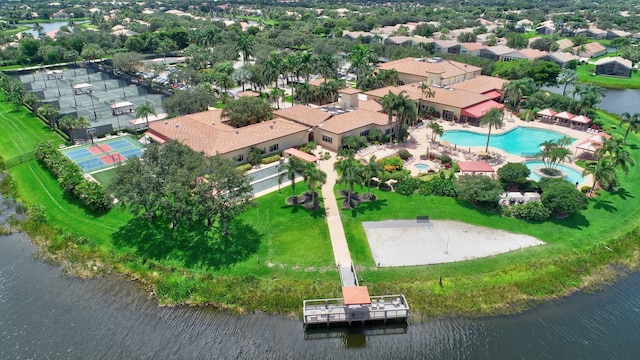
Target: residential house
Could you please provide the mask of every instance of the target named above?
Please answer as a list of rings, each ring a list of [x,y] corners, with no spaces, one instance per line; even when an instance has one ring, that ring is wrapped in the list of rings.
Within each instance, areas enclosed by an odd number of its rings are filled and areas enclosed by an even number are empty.
[[[603,75],[619,77],[630,77],[632,68],[632,62],[628,60],[621,57],[609,57],[600,59],[595,63],[596,67],[595,71],[596,75]]]
[[[555,25],[552,20],[549,20],[542,23],[538,26],[535,28],[535,32],[539,34],[551,35],[555,33],[556,29]]]
[[[597,42],[591,42],[584,45],[573,47],[574,53],[582,58],[589,58],[598,57],[604,55],[607,51],[605,46]]]
[[[524,49],[516,50],[515,51],[503,55],[503,61],[519,60],[523,59],[527,59],[532,61],[543,57],[548,55],[548,52],[529,48]]]
[[[393,122],[389,123],[387,114],[360,109],[357,109],[352,111],[348,111],[341,114],[337,114],[320,124],[315,130],[315,142],[325,148],[337,151],[341,144],[342,140],[345,136],[367,136],[370,130],[374,128],[379,128],[383,133],[388,134],[392,132]]]
[[[492,46],[481,50],[479,56],[495,61],[500,61],[504,60],[504,55],[508,54],[516,50],[503,45],[495,45],[497,46]]]
[[[428,84],[447,85],[474,78],[480,75],[482,68],[450,60],[445,60],[435,57],[430,59],[422,58],[413,58],[409,57],[378,65],[378,69],[387,70],[396,69],[400,82],[404,84],[423,82]]]
[[[526,32],[532,30],[533,24],[534,24],[531,20],[527,19],[521,19],[523,20],[519,20],[516,24],[516,30],[521,30],[519,31]]]
[[[542,60],[549,61],[553,62],[557,64],[562,68],[566,68],[569,62],[572,60],[580,61],[580,57],[567,52],[558,51],[558,52],[550,53],[540,59]]]
[[[367,42],[369,42],[373,39],[375,35],[369,32],[357,31],[352,32],[344,29],[342,37],[351,40],[355,40],[361,38]]]
[[[413,41],[411,37],[407,36],[389,36],[382,42],[386,45],[392,45],[409,46],[413,46]]]
[[[481,43],[460,43],[460,49],[459,54],[467,54],[473,56],[477,56],[480,54],[481,50],[487,48],[487,46]]]
[[[588,38],[598,39],[602,39],[606,38],[607,34],[607,30],[602,30],[596,27],[590,27],[586,29],[579,29],[575,30],[573,36],[584,36]]]
[[[435,47],[434,48],[435,53],[440,53],[459,54],[460,50],[460,44],[458,41],[452,40],[436,40],[434,43]]]
[[[563,51],[574,47],[574,43],[571,40],[567,39],[561,39],[556,41],[557,45],[558,43],[558,51]]]
[[[619,37],[627,38],[631,38],[632,37],[632,33],[626,31],[620,30],[609,30],[606,35],[606,39],[613,39]]]

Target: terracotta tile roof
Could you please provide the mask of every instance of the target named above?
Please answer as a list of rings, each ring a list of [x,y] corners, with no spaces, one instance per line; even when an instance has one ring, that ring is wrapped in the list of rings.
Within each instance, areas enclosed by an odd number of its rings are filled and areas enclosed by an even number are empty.
[[[381,98],[391,92],[396,95],[397,95],[403,91],[413,100],[418,100],[422,97],[422,93],[419,89],[417,84],[408,84],[410,85],[399,86],[401,87],[393,86],[389,86],[369,91],[365,93],[368,97],[372,97],[377,99]]]
[[[196,151],[201,151],[210,156],[218,153],[223,154],[260,144],[267,141],[305,131],[310,127],[279,118],[256,124],[236,129],[216,121],[211,121],[214,110],[206,112],[182,116],[167,120],[150,123],[149,128],[149,133],[160,138],[177,140],[184,143]]]
[[[516,51],[531,60],[537,59],[542,57],[548,55],[548,52],[539,50],[537,49],[525,48],[527,49],[523,49]]]
[[[383,126],[388,124],[388,115],[382,113],[367,111],[368,110],[357,109],[357,110],[334,116],[320,125],[322,129],[335,134],[340,134],[372,124]]]
[[[496,102],[492,100],[489,100],[484,102],[476,104],[461,110],[461,115],[462,115],[474,118],[479,119],[488,111],[493,108],[496,108],[500,110],[504,109],[504,105]]]
[[[319,87],[325,82],[324,78],[315,78],[317,79],[310,80],[308,83],[308,85]]]
[[[451,87],[457,89],[464,90],[479,94],[483,94],[492,90],[501,90],[504,84],[508,83],[510,81],[495,77],[481,75],[476,78],[456,83],[449,85]]]
[[[378,112],[382,111],[382,106],[377,101],[371,100],[364,101],[359,99],[357,108],[359,109],[366,110],[373,112]]]
[[[473,161],[469,162],[459,162],[457,163],[459,168],[461,172],[493,172],[495,171],[491,166],[490,164],[484,161]]]
[[[354,88],[350,87],[346,87],[348,88],[344,88],[337,91],[340,93],[349,94],[357,94],[361,92],[361,90]]]
[[[516,50],[503,45],[497,45],[495,46],[488,47],[484,50],[498,56],[507,54]]]
[[[324,112],[317,108],[312,108],[308,106],[302,105],[296,105],[292,107],[284,108],[280,109],[273,112],[276,116],[302,124],[310,126],[316,126],[318,125],[332,116],[330,113]]]
[[[448,88],[450,89],[442,88],[438,88],[431,86],[431,90],[434,92],[435,96],[431,98],[426,98],[422,101],[460,108],[465,108],[491,99],[492,97],[460,89]],[[417,84],[410,84],[399,87],[399,89],[409,92],[417,92],[418,98],[422,96],[422,92],[418,88]]]
[[[627,68],[631,69],[632,67],[632,62],[629,60],[625,59],[621,57],[609,57],[607,58],[602,58],[597,61],[596,61],[595,65],[602,65],[615,62],[620,64]]]
[[[547,56],[550,58],[563,63],[568,62],[572,60],[578,60],[581,58],[580,57],[567,52],[563,52],[559,51],[557,52],[551,53]]]
[[[462,43],[459,45],[469,51],[481,50],[482,49],[487,48],[487,46],[480,43]]]
[[[561,39],[556,41],[556,42],[560,48],[557,49],[561,51],[567,48],[572,48],[574,45],[572,41],[568,39]]]
[[[261,95],[257,93],[252,91],[244,91],[236,94],[237,97],[258,97]]]
[[[587,51],[596,52],[604,50],[606,50],[606,47],[601,44],[597,42],[591,42],[593,43],[588,43],[584,45],[584,46]],[[579,45],[577,48],[579,49]]]
[[[389,70],[394,69],[399,73],[426,77],[427,73],[442,74],[442,78],[450,78],[482,70],[481,68],[451,60],[445,60],[438,62],[428,62],[428,60],[424,61],[419,61],[415,58],[408,58],[400,59],[379,65],[378,69]]]

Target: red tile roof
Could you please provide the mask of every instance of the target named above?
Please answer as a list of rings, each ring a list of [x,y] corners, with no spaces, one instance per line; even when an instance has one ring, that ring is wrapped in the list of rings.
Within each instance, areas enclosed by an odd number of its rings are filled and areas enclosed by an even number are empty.
[[[484,161],[473,161],[469,162],[457,162],[458,166],[463,173],[468,172],[495,172],[491,165]]]
[[[316,126],[323,122],[332,116],[330,113],[324,112],[317,108],[312,108],[308,106],[302,105],[296,105],[291,107],[279,109],[274,111],[274,115],[278,116],[282,118],[297,122],[302,124],[312,126]]]
[[[482,70],[481,68],[474,66],[450,60],[444,60],[439,62],[417,61],[417,59],[409,57],[393,61],[379,65],[378,69],[388,70],[395,69],[398,73],[411,75],[425,77],[430,73],[435,74],[442,74],[443,79],[450,78]]]
[[[461,110],[461,115],[479,119],[488,111],[492,108],[496,108],[500,109],[500,110],[504,108],[504,105],[496,102],[492,100],[490,100],[465,108]]]
[[[357,110],[334,116],[320,125],[321,128],[329,132],[336,134],[341,134],[346,132],[373,124],[383,126],[388,124],[388,115],[382,113],[367,111],[368,110],[357,109]]]
[[[368,289],[366,286],[351,286],[349,287],[343,287],[342,289],[344,301],[344,305],[354,305],[371,304],[371,300],[369,296]]]

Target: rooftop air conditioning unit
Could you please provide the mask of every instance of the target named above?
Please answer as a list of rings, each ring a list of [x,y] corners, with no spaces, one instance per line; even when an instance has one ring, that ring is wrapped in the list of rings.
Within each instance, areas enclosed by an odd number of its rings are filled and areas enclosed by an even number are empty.
[[[416,58],[415,61],[420,62],[424,62],[426,61],[425,58]]]

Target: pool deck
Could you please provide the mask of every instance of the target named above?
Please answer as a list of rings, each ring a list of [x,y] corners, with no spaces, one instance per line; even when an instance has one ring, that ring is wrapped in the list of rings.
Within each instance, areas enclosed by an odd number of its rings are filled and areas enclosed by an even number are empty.
[[[360,159],[369,159],[371,155],[375,155],[379,159],[389,156],[402,149],[408,150],[414,157],[406,163],[406,167],[411,170],[413,177],[423,172],[415,168],[415,164],[423,163],[429,165],[430,169],[437,171],[441,168],[440,164],[431,161],[419,160],[419,155],[431,152],[441,153],[446,151],[455,161],[472,161],[477,160],[477,152],[484,151],[485,146],[466,146],[462,148],[458,148],[439,141],[431,143],[431,131],[425,124],[419,127],[409,129],[410,139],[407,143],[390,146],[386,145],[380,145],[362,150],[355,156]],[[506,132],[516,127],[525,127],[551,130],[571,137],[576,139],[569,148],[575,154],[574,158],[580,158],[580,153],[576,154],[576,146],[594,134],[584,131],[538,121],[524,122],[511,112],[506,112],[503,127],[499,129],[492,128],[492,135]],[[522,156],[514,155],[490,146],[489,151],[496,159],[490,163],[495,170],[509,162],[520,163],[528,159]],[[488,134],[488,127],[469,126],[440,119],[438,123],[446,130],[464,130],[484,134]],[[578,186],[591,185],[593,180],[591,175],[587,175],[585,182]],[[572,163],[564,163],[563,165],[573,168],[581,172],[583,170]]]

